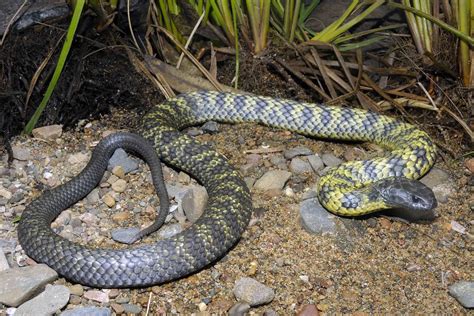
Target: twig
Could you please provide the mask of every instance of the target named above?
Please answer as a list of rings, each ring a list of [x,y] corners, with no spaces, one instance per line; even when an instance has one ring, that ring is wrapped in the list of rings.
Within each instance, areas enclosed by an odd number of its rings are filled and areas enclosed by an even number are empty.
[[[134,43],[137,49],[141,52],[141,51],[135,36],[134,33],[131,21],[130,8],[130,0],[127,0],[127,14],[128,24],[131,36]]]
[[[187,49],[192,41],[193,38],[202,21],[205,16],[205,10],[196,23],[192,31],[191,32],[187,41],[185,44],[184,48]],[[184,57],[184,52],[182,52],[177,63],[176,68],[179,69],[182,61]]]
[[[12,17],[8,23],[6,27],[3,35],[1,40],[0,41],[0,46],[2,46],[11,26],[16,20],[17,16],[19,15],[23,8],[28,2],[28,0],[25,0]]]

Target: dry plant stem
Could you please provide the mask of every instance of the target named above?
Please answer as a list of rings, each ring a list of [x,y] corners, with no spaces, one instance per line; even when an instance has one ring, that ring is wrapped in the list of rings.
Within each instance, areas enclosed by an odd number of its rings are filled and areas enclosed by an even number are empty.
[[[11,26],[16,20],[17,17],[20,13],[24,7],[29,1],[27,0],[25,0],[22,4],[14,14],[6,26],[4,33],[0,41],[0,46],[2,46]]]
[[[28,104],[34,89],[41,74],[46,66],[49,62],[57,48],[62,41],[65,35],[65,32],[59,39],[55,45],[53,49],[51,49],[47,56],[45,58],[41,63],[35,72],[29,85],[29,86],[26,98],[24,105],[25,113],[28,106]]]
[[[463,128],[470,138],[471,145],[473,142],[474,144],[474,133],[470,128],[467,123],[458,116],[453,112],[445,106],[444,106],[440,108],[441,111],[445,111],[446,112],[458,122]]]
[[[152,73],[163,76],[169,84],[176,91],[180,93],[187,93],[200,90],[215,90],[215,86],[203,77],[197,77],[183,72],[168,64],[153,57],[149,56],[145,56],[145,60],[146,66],[149,70]],[[238,90],[228,86],[221,84],[222,91],[242,93],[246,93],[244,91]]]
[[[203,12],[203,13],[198,20],[195,25],[189,36],[189,37],[186,43],[185,44],[184,48],[187,50],[192,41],[193,37],[194,37],[195,33],[199,27],[205,15],[205,12]],[[184,52],[182,52],[177,63],[176,68],[179,69],[181,64],[184,57]]]
[[[332,98],[336,98],[337,94],[330,79],[329,78],[327,70],[327,67],[323,64],[321,59],[319,55],[316,50],[317,49],[311,49],[311,54],[315,63],[319,69],[321,73],[323,79],[327,87]]]
[[[187,50],[175,39],[173,35],[169,33],[166,29],[158,25],[155,25],[155,27],[166,35],[176,46],[180,48],[183,53],[192,61],[209,81],[213,84],[214,88],[218,91],[223,91],[220,83],[215,80],[206,68]]]
[[[139,51],[141,51],[135,36],[132,25],[131,21],[130,10],[130,0],[127,0],[127,14],[128,24],[131,36],[134,43],[136,47]]]
[[[164,77],[159,73],[154,73],[150,72],[144,63],[140,61],[130,49],[126,49],[127,53],[132,64],[136,68],[137,72],[141,73],[151,81],[163,94],[167,99],[171,98],[175,96],[175,94],[173,90]]]
[[[303,81],[307,86],[311,88],[318,93],[318,94],[322,96],[325,101],[330,101],[332,98],[328,95],[321,89],[317,86],[303,74],[300,72],[294,69],[289,65],[287,61],[277,58],[277,62],[284,68],[295,76],[299,79]]]
[[[213,46],[212,42],[211,41],[210,48],[210,67],[209,71],[212,76],[217,80],[217,64],[216,53]]]

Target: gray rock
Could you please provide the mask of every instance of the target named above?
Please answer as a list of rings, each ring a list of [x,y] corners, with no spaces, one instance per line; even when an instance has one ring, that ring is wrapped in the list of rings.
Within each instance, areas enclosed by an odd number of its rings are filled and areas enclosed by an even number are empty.
[[[242,302],[238,302],[229,309],[228,314],[230,316],[245,316],[248,311],[250,310],[250,306],[248,303]]]
[[[306,199],[316,198],[317,196],[317,192],[314,190],[309,190],[305,192],[304,192],[301,198],[301,200],[308,200]]]
[[[2,271],[6,270],[10,268],[8,261],[4,252],[1,246],[0,249],[0,271]]]
[[[320,156],[315,154],[316,155],[313,155],[307,156],[308,161],[310,164],[313,170],[317,173],[324,168],[324,164],[323,161]]]
[[[204,133],[203,130],[195,127],[192,127],[188,129],[187,128],[186,133],[190,136],[195,136],[202,135]]]
[[[31,160],[32,158],[30,151],[28,148],[20,146],[12,146],[13,156],[13,158],[19,160],[24,161]]]
[[[286,160],[283,156],[279,154],[275,154],[270,157],[270,162],[275,166],[279,166],[283,164],[287,165],[286,164]]]
[[[439,203],[447,203],[450,196],[456,191],[453,184],[448,182],[449,183],[444,183],[437,185],[432,188],[433,192],[434,193],[436,198]]]
[[[54,140],[62,135],[62,125],[48,125],[50,126],[45,126],[33,129],[32,133],[35,138],[38,138],[46,140]]]
[[[263,316],[277,316],[279,315],[276,311],[272,309],[270,309],[266,310],[263,314]],[[302,315],[300,314],[299,314],[300,316]]]
[[[439,168],[435,167],[434,167],[422,178],[419,180],[427,186],[433,189],[436,186],[444,183],[449,182],[449,174],[445,171]]]
[[[122,243],[126,244],[130,244],[130,242],[135,235],[140,231],[140,229],[136,227],[126,227],[128,228],[123,228],[113,229],[111,233],[112,240]]]
[[[89,307],[80,307],[62,312],[60,315],[63,316],[110,316],[112,313],[110,309],[109,308],[101,307],[95,307],[91,306]]]
[[[99,190],[98,188],[95,188],[88,194],[86,198],[88,203],[91,204],[95,204],[99,202],[100,201]]]
[[[241,173],[243,176],[247,176],[251,174],[257,170],[258,164],[259,163],[247,163],[243,165],[240,168]]]
[[[289,160],[297,156],[306,156],[311,155],[314,153],[308,148],[303,146],[299,146],[297,147],[285,150],[283,153],[284,157]]]
[[[53,314],[57,312],[64,307],[68,303],[70,294],[69,290],[66,286],[60,285],[47,285],[45,291],[40,294],[29,301],[26,302],[19,307],[18,308],[15,313],[16,316],[28,316],[32,315],[43,316],[48,316]]]
[[[190,188],[189,186],[176,185],[166,184],[166,189],[168,193],[169,198],[171,199],[175,199],[176,201],[180,201]]]
[[[46,284],[58,278],[58,276],[56,272],[44,264],[39,264],[37,265],[19,268],[14,268],[2,271],[0,271],[0,291],[0,303],[10,306],[16,307],[40,292]]]
[[[203,124],[201,128],[204,132],[212,134],[215,133],[219,132],[219,125],[217,122],[211,121],[209,121],[204,124]]]
[[[176,224],[172,224],[164,226],[158,231],[158,235],[163,238],[169,238],[183,231],[183,230],[182,226],[178,223],[174,223]]]
[[[449,294],[455,298],[463,307],[468,308],[474,308],[474,281],[459,281],[449,286]]]
[[[330,153],[324,153],[321,158],[324,164],[329,167],[335,167],[343,163],[343,160],[337,157]]]
[[[108,170],[112,170],[115,166],[120,166],[124,169],[125,173],[129,173],[138,169],[138,163],[134,160],[128,156],[128,154],[122,149],[120,148],[116,150],[112,156],[109,161]]]
[[[247,302],[251,307],[269,303],[273,300],[275,295],[274,291],[270,288],[259,282],[254,279],[248,277],[244,277],[236,281],[233,291],[236,298],[240,301]]]
[[[302,226],[309,232],[315,234],[332,234],[336,232],[336,225],[334,221],[335,216],[330,213],[322,206],[317,198],[313,198],[304,200],[300,204],[300,214]]]
[[[311,173],[313,170],[309,162],[297,157],[296,157],[291,160],[289,168],[290,168],[291,172],[298,174]]]
[[[258,179],[254,185],[254,188],[258,190],[275,190],[273,189],[281,190],[284,186],[291,176],[290,172],[282,170],[272,170],[265,173],[262,177]]]
[[[123,304],[122,306],[124,309],[125,313],[130,314],[138,314],[140,313],[142,309],[141,306],[134,304]]]
[[[208,196],[207,192],[205,188],[201,186],[193,186],[192,189],[187,191],[183,197],[181,203],[182,208],[188,220],[192,222],[196,222],[202,214],[207,204]]]

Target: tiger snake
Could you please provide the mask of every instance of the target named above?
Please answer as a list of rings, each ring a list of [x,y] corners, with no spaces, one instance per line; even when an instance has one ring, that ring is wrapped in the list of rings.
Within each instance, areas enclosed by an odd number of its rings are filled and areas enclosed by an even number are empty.
[[[23,214],[18,229],[19,240],[26,253],[36,261],[45,263],[71,281],[95,287],[138,287],[167,282],[196,272],[223,256],[238,240],[248,224],[252,213],[251,195],[242,178],[223,156],[215,152],[210,146],[201,144],[189,136],[180,132],[183,128],[212,120],[231,123],[254,122],[288,130],[312,137],[351,141],[368,141],[384,146],[389,152],[388,156],[362,161],[350,161],[329,170],[317,183],[318,199],[327,210],[342,216],[357,216],[389,208],[403,208],[415,213],[429,211],[437,205],[432,191],[416,180],[429,170],[436,158],[436,147],[428,135],[414,126],[387,116],[360,109],[313,104],[259,96],[220,92],[202,91],[180,95],[154,107],[142,119],[138,133],[149,141],[133,134],[121,133],[107,137],[96,147],[89,163],[81,173],[65,184],[45,193],[28,205]],[[51,228],[51,223],[62,211],[87,195],[100,181],[107,167],[108,159],[118,147],[140,154],[149,165],[152,172],[160,171],[160,163],[151,144],[162,161],[180,169],[197,179],[208,190],[208,204],[202,216],[186,230],[172,237],[149,244],[142,244],[125,249],[100,249],[74,243],[57,235]],[[153,180],[159,182],[162,175],[158,174]]]

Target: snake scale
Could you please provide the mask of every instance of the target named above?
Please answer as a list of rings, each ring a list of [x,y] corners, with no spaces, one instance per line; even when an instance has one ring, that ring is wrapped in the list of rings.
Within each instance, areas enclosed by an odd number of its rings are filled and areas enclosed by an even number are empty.
[[[18,228],[19,241],[28,255],[35,260],[47,264],[69,280],[95,287],[138,287],[167,282],[198,271],[223,256],[238,240],[249,222],[252,210],[250,193],[238,172],[230,166],[225,158],[209,147],[180,132],[183,128],[210,120],[236,123],[248,121],[285,129],[313,137],[355,141],[370,141],[381,145],[390,151],[387,156],[363,161],[351,161],[330,170],[320,179],[317,189],[320,203],[333,213],[346,216],[355,216],[389,208],[404,208],[414,212],[422,212],[436,207],[436,200],[431,190],[416,180],[428,171],[435,161],[436,147],[426,133],[407,123],[379,114],[359,109],[337,107],[250,95],[219,92],[203,91],[180,95],[152,108],[143,118],[138,132],[152,143],[161,160],[190,174],[205,186],[209,195],[207,208],[198,221],[178,235],[150,244],[142,244],[126,249],[97,249],[74,243],[55,234],[49,226],[60,212],[84,197],[98,184],[106,168],[109,157],[118,146],[137,153],[144,157],[152,170],[157,163],[140,142],[128,134],[119,134],[105,139],[96,148],[88,165],[81,174],[63,185],[43,194],[25,209]]]

